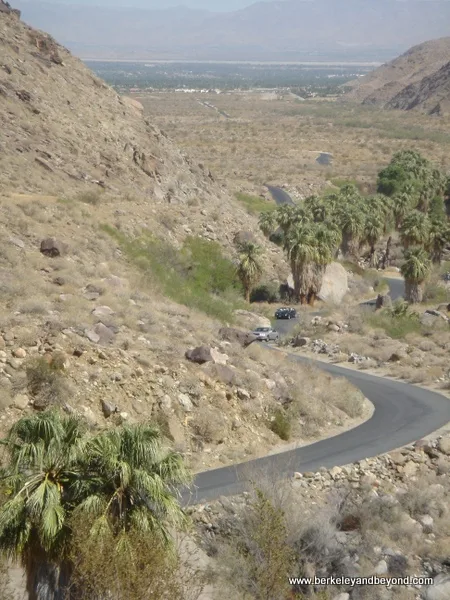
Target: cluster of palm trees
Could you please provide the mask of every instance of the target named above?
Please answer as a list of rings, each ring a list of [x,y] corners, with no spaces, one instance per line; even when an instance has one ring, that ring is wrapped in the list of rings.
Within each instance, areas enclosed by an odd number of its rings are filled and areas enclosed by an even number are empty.
[[[75,523],[81,521],[89,524],[89,535],[99,540],[104,536],[129,550],[133,542],[133,532],[145,533],[163,547],[170,547],[170,528],[180,528],[186,524],[186,517],[179,504],[176,492],[177,486],[190,482],[190,476],[179,454],[165,449],[159,430],[147,424],[125,425],[91,434],[82,420],[74,416],[67,416],[55,409],[21,418],[11,429],[3,444],[6,453],[1,480],[2,503],[0,509],[0,551],[9,558],[21,561],[26,571],[26,585],[30,600],[82,599],[87,597],[82,590],[71,587],[74,564],[72,549]],[[116,549],[108,547],[112,557]]]
[[[410,151],[396,153],[389,166],[379,174],[377,194],[365,197],[353,183],[345,184],[338,192],[321,197],[313,196],[306,199],[302,205],[284,205],[271,212],[263,213],[260,218],[260,228],[267,237],[282,246],[285,251],[291,267],[294,284],[294,295],[297,302],[313,304],[320,289],[325,268],[340,252],[347,257],[359,259],[362,253],[367,251],[370,267],[377,267],[380,263],[376,251],[377,244],[392,232],[398,231],[405,250],[405,262],[402,269],[406,282],[406,296],[409,301],[416,302],[421,298],[421,288],[431,269],[431,262],[440,263],[445,248],[450,242],[450,229],[445,209],[444,198],[450,182],[420,154]]]
[[[450,192],[449,178],[433,167],[431,163],[415,151],[403,151],[395,154],[387,168],[380,172],[378,179],[378,190],[386,195],[391,203],[395,229],[399,231],[400,240],[404,249],[404,262],[401,268],[405,281],[405,298],[411,303],[422,302],[424,285],[432,270],[433,264],[441,264],[444,249],[450,244],[450,227],[445,204],[445,198]]]

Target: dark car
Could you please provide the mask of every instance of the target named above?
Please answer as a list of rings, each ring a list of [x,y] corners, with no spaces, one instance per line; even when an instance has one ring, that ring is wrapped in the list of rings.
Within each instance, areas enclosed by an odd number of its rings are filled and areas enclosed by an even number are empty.
[[[278,319],[291,319],[296,318],[297,314],[295,309],[293,308],[284,307],[277,309],[275,313],[275,318]]]

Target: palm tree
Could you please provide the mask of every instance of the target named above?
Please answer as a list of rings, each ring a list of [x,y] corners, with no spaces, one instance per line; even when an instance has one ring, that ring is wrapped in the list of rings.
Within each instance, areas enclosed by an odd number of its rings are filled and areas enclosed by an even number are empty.
[[[258,245],[248,242],[239,246],[239,260],[237,268],[237,274],[243,286],[245,298],[247,302],[250,302],[250,296],[252,288],[254,287],[261,277],[262,273],[262,267],[259,261],[259,256],[261,253],[261,249]]]
[[[422,301],[423,297],[423,286],[431,270],[431,262],[426,251],[422,248],[415,248],[405,252],[405,261],[401,268],[401,272],[405,280],[405,299],[410,303],[418,303]]]
[[[279,226],[282,230],[285,236],[291,227],[296,221],[298,216],[297,211],[297,207],[290,205],[286,204],[279,207],[276,211],[276,220]]]
[[[404,220],[400,230],[400,238],[403,245],[406,249],[412,246],[425,246],[428,241],[430,230],[430,223],[428,217],[418,210],[414,210],[407,215]]]
[[[377,263],[376,257],[375,246],[385,232],[385,222],[381,214],[373,211],[367,218],[365,224],[363,238],[364,242],[368,244],[370,249],[370,257],[369,262],[371,267],[375,267]]]
[[[404,191],[392,197],[393,205],[393,211],[395,219],[395,225],[398,230],[400,228],[405,218],[413,209],[414,200],[409,193]]]
[[[143,530],[154,533],[168,542],[168,525],[179,525],[186,519],[175,497],[174,486],[188,482],[189,476],[178,454],[164,450],[158,430],[148,425],[126,426],[90,437],[83,422],[79,418],[63,416],[57,411],[51,410],[35,415],[24,417],[13,426],[3,443],[7,453],[7,465],[2,474],[3,489],[8,499],[0,508],[0,550],[10,558],[21,561],[26,573],[26,584],[29,600],[60,600],[67,598],[66,589],[70,581],[73,566],[69,557],[72,534],[71,520],[77,513],[93,520],[94,532],[101,533],[101,528],[109,527],[115,534],[125,531],[129,524],[135,523]]]
[[[432,262],[436,264],[441,264],[444,250],[450,243],[450,227],[449,222],[436,219],[431,221],[431,225],[429,235],[428,249],[430,251]]]
[[[300,223],[290,230],[284,241],[284,248],[290,262],[294,283],[294,293],[296,300],[303,304],[307,302],[313,305],[322,283],[324,268],[331,261],[335,244],[339,242],[339,235],[335,228],[331,228],[326,224]]]
[[[266,237],[270,237],[275,231],[277,226],[277,222],[276,218],[275,211],[271,211],[269,212],[261,213],[259,220],[259,226],[261,230]]]
[[[365,217],[363,207],[359,205],[344,204],[338,208],[337,218],[342,231],[342,246],[341,248],[344,255],[352,255],[357,256],[359,245],[364,233]]]
[[[3,487],[7,499],[0,509],[0,550],[13,560],[20,560],[26,572],[26,587],[30,600],[45,600],[62,598],[70,576],[70,566],[67,562],[68,542],[70,538],[70,529],[67,522],[68,502],[75,502],[79,499],[76,492],[80,473],[79,461],[85,445],[85,429],[81,421],[72,417],[62,417],[59,412],[50,411],[22,418],[10,430],[4,443],[8,458],[8,466],[3,473]]]
[[[148,424],[143,423],[135,425],[128,424],[102,432],[88,440],[85,451],[88,462],[84,465],[91,478],[87,493],[83,501],[77,504],[74,513],[93,521],[93,529],[97,534],[104,528],[110,529],[114,535],[125,533],[134,527],[140,531],[157,537],[166,543],[170,542],[169,527],[183,528],[186,524],[187,519],[179,504],[176,491],[177,487],[189,481],[189,474],[179,453],[168,451],[163,445],[159,429]]]

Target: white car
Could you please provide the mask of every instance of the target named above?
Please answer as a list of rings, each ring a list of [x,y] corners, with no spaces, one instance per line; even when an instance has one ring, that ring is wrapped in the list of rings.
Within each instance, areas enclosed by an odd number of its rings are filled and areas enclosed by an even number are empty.
[[[257,339],[257,341],[274,341],[279,339],[279,333],[270,327],[257,327],[252,333]]]

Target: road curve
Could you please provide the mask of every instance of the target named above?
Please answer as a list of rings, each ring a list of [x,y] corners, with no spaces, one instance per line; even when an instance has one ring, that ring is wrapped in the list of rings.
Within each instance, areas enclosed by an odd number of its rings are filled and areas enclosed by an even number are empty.
[[[196,477],[192,491],[183,493],[184,504],[196,504],[239,493],[245,490],[249,481],[260,477],[264,473],[281,478],[291,476],[295,472],[318,471],[322,466],[328,468],[340,466],[385,453],[418,440],[444,426],[450,421],[450,399],[437,393],[408,384],[383,378],[321,362],[314,361],[295,355],[290,355],[290,359],[297,362],[311,362],[316,366],[333,376],[343,376],[356,386],[373,403],[375,410],[371,418],[359,426],[340,434],[300,448],[230,466],[199,473]]]
[[[333,376],[344,377],[359,389],[373,404],[375,409],[371,418],[359,426],[340,434],[300,448],[197,474],[192,489],[182,491],[183,505],[195,504],[214,500],[221,496],[227,496],[240,493],[246,489],[250,481],[260,478],[264,472],[271,477],[281,478],[291,476],[295,472],[317,471],[322,467],[340,466],[382,454],[411,443],[445,426],[450,420],[450,399],[438,393],[401,382],[388,379],[318,361],[313,361],[297,355],[289,355],[290,360],[301,363],[311,363]],[[400,279],[389,279],[390,295],[393,300],[403,296],[405,283]],[[288,195],[281,189],[267,186],[279,204],[283,202],[280,194],[276,198],[274,191]],[[287,321],[289,328],[297,321]]]
[[[295,204],[290,195],[281,188],[273,186],[265,185],[278,205],[285,205],[283,204],[293,205]]]

